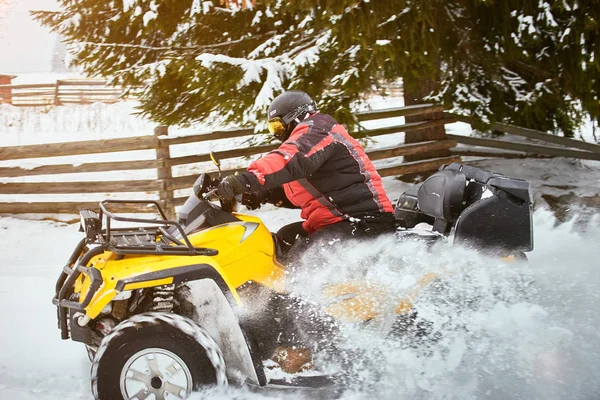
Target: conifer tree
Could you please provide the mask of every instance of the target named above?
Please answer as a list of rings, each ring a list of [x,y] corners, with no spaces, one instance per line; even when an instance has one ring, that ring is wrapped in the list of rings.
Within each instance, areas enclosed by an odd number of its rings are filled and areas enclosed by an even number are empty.
[[[144,87],[140,111],[158,122],[168,124],[188,124],[211,117],[243,124],[253,124],[263,119],[266,107],[274,96],[287,88],[305,90],[318,99],[321,109],[348,124],[353,124],[350,108],[366,91],[383,90],[389,82],[403,78],[408,102],[438,101],[458,112],[476,117],[482,125],[502,121],[548,131],[561,131],[571,134],[585,112],[595,118],[600,116],[598,42],[600,5],[597,0],[502,0],[370,0],[228,1],[227,6],[199,0],[61,0],[61,12],[37,12],[35,17],[67,38],[74,64],[81,66],[88,74],[108,77],[127,87]]]

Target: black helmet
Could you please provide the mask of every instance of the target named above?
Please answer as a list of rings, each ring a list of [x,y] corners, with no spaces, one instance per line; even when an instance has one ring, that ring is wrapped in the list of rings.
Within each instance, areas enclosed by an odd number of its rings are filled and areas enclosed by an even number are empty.
[[[297,124],[306,118],[310,114],[317,112],[317,108],[316,103],[309,95],[304,92],[296,90],[291,90],[283,93],[275,98],[269,107],[268,112],[268,130],[278,139],[285,142]]]

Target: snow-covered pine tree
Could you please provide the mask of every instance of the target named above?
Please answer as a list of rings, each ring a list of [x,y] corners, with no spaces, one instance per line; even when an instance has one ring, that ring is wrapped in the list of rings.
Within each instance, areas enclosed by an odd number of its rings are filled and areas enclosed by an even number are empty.
[[[444,54],[454,48],[454,56],[442,54],[441,94],[437,98],[459,110],[478,116],[485,122],[504,121],[545,131],[561,131],[569,137],[581,120],[584,112],[599,119],[600,63],[597,57],[599,49],[600,9],[598,1],[563,0],[506,0],[498,1],[451,2],[444,7],[448,14],[447,23],[453,24],[452,34],[444,37],[440,46]]]
[[[272,0],[214,2],[195,0],[61,0],[62,12],[35,12],[36,17],[59,32],[69,43],[74,62],[90,74],[114,78],[115,82],[130,87],[144,87],[141,111],[162,124],[188,124],[213,116],[243,124],[252,124],[263,120],[266,107],[272,98],[283,90],[293,88],[307,91],[318,99],[321,109],[346,123],[353,123],[349,108],[364,92],[383,89],[387,82],[403,77],[408,97],[417,102],[425,95],[485,123],[504,121],[544,130],[572,132],[584,112],[600,117],[598,97],[600,64],[598,58],[598,1],[564,0],[449,1],[433,0],[307,0],[288,2]]]

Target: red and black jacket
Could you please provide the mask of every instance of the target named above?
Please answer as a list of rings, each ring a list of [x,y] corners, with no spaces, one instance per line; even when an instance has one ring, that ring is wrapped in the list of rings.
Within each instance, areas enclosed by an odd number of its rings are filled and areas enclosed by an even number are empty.
[[[289,137],[280,147],[252,163],[240,177],[250,191],[258,191],[283,186],[287,198],[295,205],[302,209],[301,216],[305,221],[302,227],[310,234],[324,227],[353,217],[358,218],[381,215],[393,212],[392,205],[384,190],[381,179],[361,145],[349,135],[343,126],[338,124],[331,116],[317,113],[298,124]]]

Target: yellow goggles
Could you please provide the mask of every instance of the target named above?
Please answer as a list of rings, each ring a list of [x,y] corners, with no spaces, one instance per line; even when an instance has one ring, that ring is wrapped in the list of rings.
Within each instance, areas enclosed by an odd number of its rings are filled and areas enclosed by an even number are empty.
[[[282,119],[279,117],[274,117],[276,118],[269,119],[268,122],[268,131],[278,137],[284,134],[286,130],[286,126]]]

